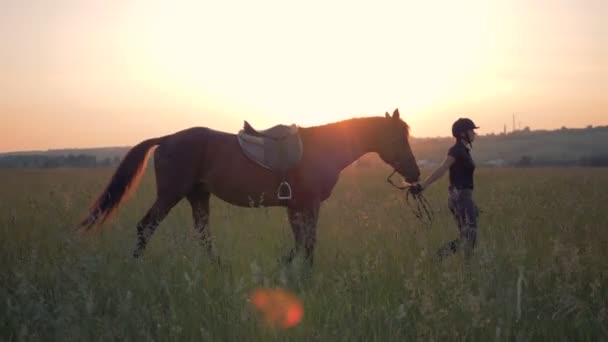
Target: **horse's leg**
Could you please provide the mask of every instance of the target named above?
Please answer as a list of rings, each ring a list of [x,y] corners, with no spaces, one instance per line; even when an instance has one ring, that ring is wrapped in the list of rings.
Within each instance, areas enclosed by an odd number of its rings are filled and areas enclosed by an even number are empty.
[[[147,243],[160,223],[180,199],[173,199],[169,200],[164,198],[158,197],[146,214],[137,224],[137,240],[133,256],[137,258],[142,255]]]
[[[143,218],[139,222],[137,226],[137,240],[135,249],[133,254],[135,258],[142,255],[147,243],[160,223],[167,215],[172,208],[186,195],[191,186],[193,177],[188,177],[187,174],[176,174],[175,170],[183,171],[186,167],[168,167],[176,164],[164,159],[157,148],[155,152],[155,163],[157,194],[156,200]]]
[[[306,260],[311,264],[313,263],[314,249],[316,241],[316,228],[318,220],[320,205],[319,201],[309,206],[301,208],[287,208],[288,216],[294,236],[295,246],[291,251],[287,259],[288,263],[292,261],[294,257],[304,251]]]
[[[195,231],[199,236],[201,242],[208,254],[213,259],[217,259],[215,253],[211,234],[209,226],[209,220],[210,210],[209,205],[210,197],[210,193],[204,189],[201,185],[198,185],[186,196],[191,205]]]

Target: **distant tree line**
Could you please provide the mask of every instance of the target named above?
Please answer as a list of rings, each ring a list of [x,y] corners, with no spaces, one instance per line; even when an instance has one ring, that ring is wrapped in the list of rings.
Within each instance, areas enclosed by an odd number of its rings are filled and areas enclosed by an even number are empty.
[[[0,156],[0,168],[41,168],[45,169],[52,168],[61,168],[65,167],[74,168],[107,167],[118,165],[120,162],[120,157],[108,157],[98,160],[95,155],[81,154],[55,155],[34,154],[20,155],[12,155]]]
[[[608,167],[608,154],[604,155],[595,155],[582,157],[578,159],[568,160],[557,160],[533,158],[533,157],[526,155],[522,156],[522,157],[512,165],[519,167],[558,167],[573,166],[596,167]]]
[[[608,154],[604,154],[606,155],[600,155],[585,157],[581,158],[579,162],[583,166],[605,167],[608,167]]]
[[[563,128],[555,130],[532,130],[528,127],[512,132],[507,133],[480,135],[473,145],[473,153],[477,165],[481,167],[562,167],[567,166],[608,167],[608,126],[589,126],[582,128]],[[52,150],[45,152],[32,152],[0,154],[0,168],[13,168],[116,167],[128,151],[130,147],[108,147],[104,148]],[[409,142],[420,165],[432,166],[438,164],[445,158],[446,152],[453,143],[454,139],[450,137],[420,138],[413,137]],[[355,163],[358,167],[374,166],[383,164],[377,156],[371,154],[365,156]],[[151,155],[148,166],[153,165],[153,155]]]

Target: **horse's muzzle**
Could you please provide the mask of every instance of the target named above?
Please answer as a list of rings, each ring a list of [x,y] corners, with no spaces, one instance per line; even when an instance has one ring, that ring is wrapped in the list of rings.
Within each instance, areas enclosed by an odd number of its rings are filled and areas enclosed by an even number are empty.
[[[420,171],[416,163],[412,163],[414,164],[409,164],[410,166],[409,167],[405,165],[401,164],[400,164],[396,167],[395,168],[399,174],[401,174],[408,183],[415,183],[419,181],[420,175]]]

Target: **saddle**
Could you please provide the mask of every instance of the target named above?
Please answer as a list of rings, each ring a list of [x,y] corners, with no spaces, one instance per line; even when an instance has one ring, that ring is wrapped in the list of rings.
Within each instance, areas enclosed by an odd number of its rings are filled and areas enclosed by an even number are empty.
[[[300,162],[303,154],[303,147],[297,125],[277,125],[265,130],[256,130],[245,120],[243,128],[237,135],[238,141],[244,154],[251,160],[263,167],[271,171],[280,175],[282,179],[277,191],[277,195],[278,199],[283,200],[291,199],[291,188],[286,179],[286,173]]]

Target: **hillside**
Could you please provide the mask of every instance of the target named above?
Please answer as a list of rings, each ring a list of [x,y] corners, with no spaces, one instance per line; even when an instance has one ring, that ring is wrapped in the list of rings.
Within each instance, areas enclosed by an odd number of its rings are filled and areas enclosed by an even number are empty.
[[[474,144],[472,153],[479,166],[563,166],[571,165],[592,166],[608,166],[608,126],[575,129],[564,129],[549,131],[527,129],[506,134],[479,136]],[[108,147],[104,148],[74,149],[58,149],[42,151],[15,152],[0,154],[0,168],[47,167],[78,167],[115,166],[131,147]],[[412,148],[421,166],[432,166],[444,159],[447,150],[453,143],[453,137],[419,138],[413,137],[411,141]],[[377,162],[377,157],[370,155],[364,157],[360,165]]]
[[[523,130],[507,134],[479,136],[474,144],[472,152],[476,161],[481,164],[490,165],[556,165],[584,163],[598,159],[603,160],[608,159],[608,126],[577,129],[563,129],[551,131],[537,131]],[[426,138],[412,139],[412,147],[418,160],[433,162],[438,162],[444,159],[447,150],[453,143],[453,138]]]

